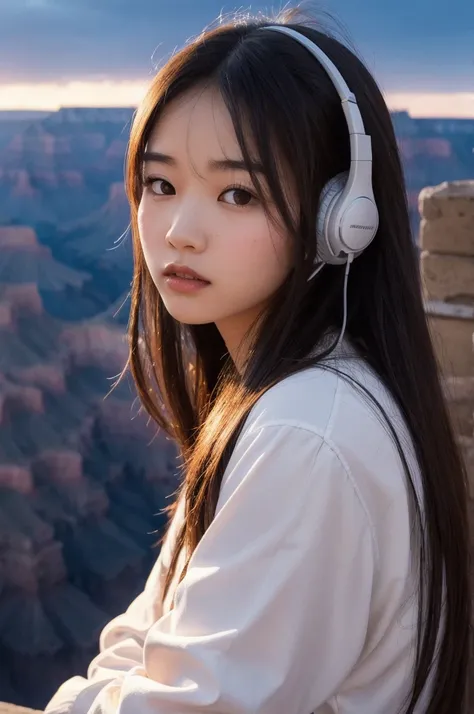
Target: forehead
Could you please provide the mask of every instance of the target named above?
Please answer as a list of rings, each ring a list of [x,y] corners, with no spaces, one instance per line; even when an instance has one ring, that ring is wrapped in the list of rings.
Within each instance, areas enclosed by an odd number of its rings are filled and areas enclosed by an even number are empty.
[[[224,156],[237,156],[241,154],[230,115],[219,91],[214,88],[201,88],[190,90],[172,101],[166,106],[150,134],[147,149],[159,151],[173,155],[178,159],[184,155],[192,156],[195,163],[200,163],[200,159],[217,158]]]

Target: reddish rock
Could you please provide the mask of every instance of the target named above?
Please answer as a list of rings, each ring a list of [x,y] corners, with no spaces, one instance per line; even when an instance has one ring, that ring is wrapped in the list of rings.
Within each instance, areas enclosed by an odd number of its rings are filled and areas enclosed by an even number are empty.
[[[70,187],[80,188],[84,187],[84,178],[83,174],[79,171],[75,170],[68,170],[59,172],[57,179],[59,185],[65,184]]]
[[[14,197],[22,197],[24,198],[33,197],[40,194],[39,190],[35,188],[31,185],[31,176],[29,172],[25,170],[17,170],[15,177],[15,184],[12,189],[11,194]]]
[[[13,320],[12,307],[10,303],[6,301],[0,301],[0,329],[11,328],[13,324]]]
[[[3,578],[10,589],[16,589],[30,593],[36,593],[41,585],[51,586],[63,581],[67,575],[63,560],[61,543],[51,540],[41,546],[30,542],[27,547],[19,548],[10,547],[3,555]]]
[[[53,540],[40,549],[36,556],[34,565],[38,582],[45,586],[51,586],[61,582],[67,578],[67,574],[63,557],[62,546],[57,540]]]
[[[79,483],[83,478],[83,467],[81,454],[74,451],[60,450],[42,452],[34,461],[34,470],[39,476],[43,475],[53,482],[59,484]]]
[[[20,369],[12,370],[12,374],[23,384],[30,384],[42,388],[46,388],[49,392],[61,393],[65,391],[65,377],[64,370],[60,365],[52,364],[39,364],[27,367]]]
[[[0,488],[9,488],[24,495],[30,495],[33,491],[33,481],[31,472],[29,468],[20,466],[15,464],[4,464],[0,463]]]
[[[65,329],[61,336],[61,341],[73,363],[78,366],[96,365],[108,370],[111,376],[124,368],[128,353],[127,341],[122,331],[104,325],[88,323]]]
[[[25,283],[23,284],[4,285],[2,292],[4,300],[17,312],[22,311],[28,312],[31,315],[40,315],[43,311],[43,304],[36,284],[32,283]]]
[[[17,248],[18,247],[34,246],[38,245],[36,233],[32,228],[25,226],[0,226],[0,248],[13,247]]]
[[[13,411],[22,410],[30,412],[42,413],[44,410],[43,395],[41,390],[35,387],[26,385],[19,385],[11,384],[7,389],[4,399],[4,411],[10,409]]]

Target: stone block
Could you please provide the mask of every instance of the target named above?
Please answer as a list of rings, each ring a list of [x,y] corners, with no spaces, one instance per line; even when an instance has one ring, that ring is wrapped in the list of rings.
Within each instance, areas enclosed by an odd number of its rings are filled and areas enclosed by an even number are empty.
[[[418,204],[421,217],[420,234],[420,245],[423,250],[458,255],[474,256],[474,181],[455,181],[453,182],[444,182],[437,186],[424,188],[419,195]]]
[[[454,217],[458,214],[459,206],[463,206],[467,210],[474,210],[469,208],[474,202],[474,180],[461,180],[457,181],[445,181],[438,185],[425,187],[419,192],[419,210],[421,218],[436,219],[442,216],[450,217]]]
[[[474,359],[472,342],[474,330],[474,320],[435,315],[429,315],[429,324],[435,353],[443,375],[449,375],[457,377],[474,377]]]
[[[435,254],[424,251],[421,256],[421,271],[424,291],[426,300],[437,300],[468,305],[474,305],[474,258]]]
[[[447,218],[442,218],[433,220],[421,219],[419,231],[419,240],[421,249],[436,253],[457,255],[462,256],[474,256],[474,216],[460,216],[456,222]]]

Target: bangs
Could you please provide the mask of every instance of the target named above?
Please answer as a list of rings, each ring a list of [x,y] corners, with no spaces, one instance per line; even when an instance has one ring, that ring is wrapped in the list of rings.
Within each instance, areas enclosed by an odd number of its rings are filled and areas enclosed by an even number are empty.
[[[246,68],[239,65],[238,71],[233,72],[231,67],[222,67],[215,85],[221,96],[229,113],[237,141],[246,167],[258,197],[271,220],[283,225],[293,235],[298,229],[296,218],[299,213],[295,204],[295,196],[299,194],[286,143],[282,138],[282,124],[276,108],[257,100],[257,96],[263,97],[264,88],[258,79],[253,79],[254,72],[251,67]],[[262,168],[258,173],[255,169],[255,164]]]

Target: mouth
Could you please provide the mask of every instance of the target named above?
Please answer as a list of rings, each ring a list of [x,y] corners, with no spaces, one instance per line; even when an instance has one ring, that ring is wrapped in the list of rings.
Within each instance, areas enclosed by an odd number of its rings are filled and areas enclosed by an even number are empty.
[[[207,284],[211,283],[205,278],[190,268],[186,266],[174,264],[169,264],[163,272],[163,276],[170,278],[177,278],[185,280],[195,281]]]
[[[202,276],[186,266],[175,264],[169,264],[163,272],[167,288],[173,292],[183,295],[197,294],[210,285],[210,281],[207,280]]]

